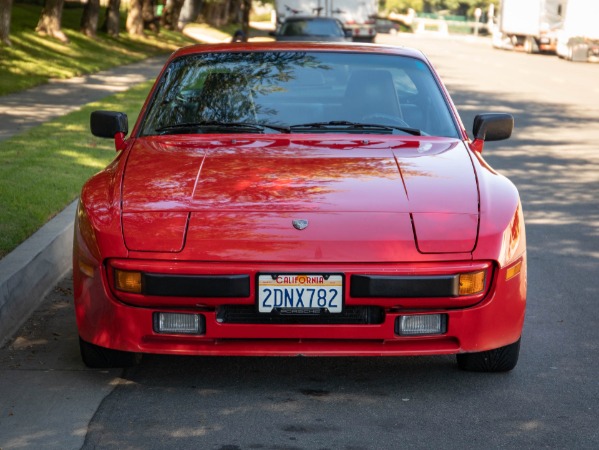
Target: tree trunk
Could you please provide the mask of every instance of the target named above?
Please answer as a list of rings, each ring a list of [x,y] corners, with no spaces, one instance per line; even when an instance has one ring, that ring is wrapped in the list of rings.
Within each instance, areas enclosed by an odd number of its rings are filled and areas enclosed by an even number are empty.
[[[129,12],[127,17],[126,26],[128,33],[132,35],[139,36],[144,36],[143,31],[144,26],[143,22],[142,13],[142,0],[130,0],[129,5]]]
[[[242,30],[244,34],[246,41],[249,36],[250,26],[249,26],[251,6],[251,0],[242,0]]]
[[[180,14],[185,0],[170,0],[167,4],[164,10],[161,20],[161,25],[167,29],[174,30],[178,30],[180,25],[178,25]]]
[[[69,41],[67,37],[61,29],[62,12],[64,4],[64,0],[46,0],[36,30],[40,35],[47,35],[57,39],[64,43],[68,43]]]
[[[99,17],[100,7],[100,0],[88,0],[84,7],[80,25],[80,29],[81,33],[89,37],[96,37]]]
[[[155,0],[143,0],[142,9],[142,17],[145,29],[155,32],[159,32],[159,21],[155,15]]]
[[[206,23],[213,26],[218,27],[222,26],[229,23],[231,15],[229,14],[231,1],[230,0],[220,1],[213,0],[211,1],[205,1],[202,6],[202,11],[201,13]]]
[[[102,31],[113,37],[117,37],[120,32],[120,6],[121,0],[110,0],[108,7],[106,11],[104,23],[102,27]]]
[[[10,24],[11,20],[12,0],[0,0],[0,45],[11,46],[10,37]]]

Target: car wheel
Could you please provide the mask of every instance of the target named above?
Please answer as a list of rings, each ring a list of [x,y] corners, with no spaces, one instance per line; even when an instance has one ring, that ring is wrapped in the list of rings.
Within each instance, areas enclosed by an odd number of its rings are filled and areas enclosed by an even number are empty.
[[[138,355],[135,353],[128,352],[109,349],[89,343],[79,338],[81,356],[85,365],[91,368],[106,368],[129,367],[135,365],[138,361]]]
[[[457,355],[457,362],[460,369],[468,371],[485,372],[504,372],[512,370],[516,365],[518,361],[520,346],[520,339],[516,342],[506,346],[491,350],[482,352],[466,353]]]
[[[524,45],[524,49],[526,53],[531,54],[538,53],[539,49],[537,44],[535,40],[532,36],[527,36],[525,39]]]

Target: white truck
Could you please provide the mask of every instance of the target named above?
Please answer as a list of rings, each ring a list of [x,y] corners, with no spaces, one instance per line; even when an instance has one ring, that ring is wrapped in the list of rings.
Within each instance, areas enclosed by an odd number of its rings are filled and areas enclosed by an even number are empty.
[[[344,27],[352,31],[352,39],[356,41],[373,42],[376,36],[375,20],[378,12],[378,0],[275,0],[276,21],[281,24],[285,18],[293,15],[310,16],[320,16],[333,17],[338,19],[342,22]]]
[[[557,35],[557,55],[571,61],[582,61],[599,62],[599,0],[565,0],[562,11],[563,19],[563,24]]]
[[[521,49],[529,53],[535,53],[542,52],[555,53],[557,42],[557,33],[561,26],[563,5],[566,0],[501,0],[497,24],[493,32],[493,46],[498,48],[511,49]]]

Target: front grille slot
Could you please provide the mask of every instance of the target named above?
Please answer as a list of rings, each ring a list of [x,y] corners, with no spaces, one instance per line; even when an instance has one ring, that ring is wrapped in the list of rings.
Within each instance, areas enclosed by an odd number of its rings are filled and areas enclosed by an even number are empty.
[[[219,323],[240,324],[283,324],[296,325],[300,324],[309,325],[365,325],[380,324],[384,322],[385,313],[382,308],[374,306],[357,306],[345,307],[341,313],[326,313],[311,315],[293,315],[274,313],[267,314],[258,312],[255,306],[235,305],[222,305],[217,310],[217,320]]]

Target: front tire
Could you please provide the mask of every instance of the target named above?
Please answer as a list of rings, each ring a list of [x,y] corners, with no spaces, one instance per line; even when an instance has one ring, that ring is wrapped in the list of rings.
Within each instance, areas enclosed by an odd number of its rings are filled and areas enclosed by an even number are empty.
[[[462,370],[480,372],[504,372],[512,370],[517,364],[519,355],[520,345],[520,339],[514,343],[506,346],[491,350],[480,352],[458,354],[457,359],[458,367]]]
[[[134,353],[130,352],[115,350],[102,347],[87,342],[79,338],[80,350],[81,356],[84,363],[87,367],[94,368],[119,368],[130,367],[136,364],[138,360],[138,355]]]

